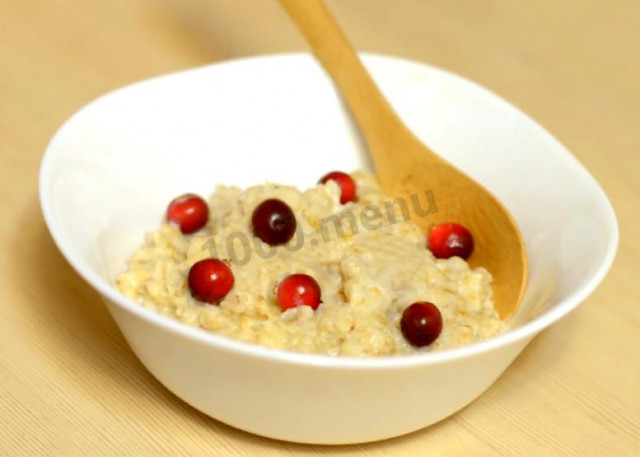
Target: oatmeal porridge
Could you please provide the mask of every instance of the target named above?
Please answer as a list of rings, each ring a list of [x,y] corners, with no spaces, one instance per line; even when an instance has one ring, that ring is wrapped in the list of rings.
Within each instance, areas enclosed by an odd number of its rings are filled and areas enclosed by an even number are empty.
[[[377,356],[411,354],[456,347],[487,339],[501,332],[504,326],[493,306],[490,273],[482,268],[471,268],[460,254],[438,259],[427,246],[425,234],[407,218],[400,204],[385,197],[372,175],[360,172],[349,175],[337,172],[328,175],[316,186],[303,191],[293,187],[268,183],[244,189],[219,185],[208,202],[189,194],[173,201],[169,208],[167,221],[157,231],[147,234],[144,243],[129,259],[126,270],[116,280],[121,292],[141,305],[193,326],[243,341],[291,351],[339,356]]]

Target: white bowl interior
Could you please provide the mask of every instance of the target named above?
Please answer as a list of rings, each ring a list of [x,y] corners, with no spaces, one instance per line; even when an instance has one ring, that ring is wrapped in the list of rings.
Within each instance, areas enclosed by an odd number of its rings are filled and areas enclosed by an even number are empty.
[[[157,228],[169,199],[187,191],[209,195],[217,184],[251,185],[269,180],[308,187],[328,170],[370,168],[364,147],[329,79],[311,57],[302,54],[251,59],[215,65],[146,81],[105,96],[72,117],[51,142],[41,172],[41,196],[44,213],[54,238],[76,269],[91,282],[105,288],[124,267],[126,259],[142,241],[144,233]],[[406,123],[425,143],[494,192],[517,219],[526,241],[530,263],[530,280],[520,312],[511,320],[514,328],[545,314],[539,328],[569,311],[595,287],[612,261],[617,241],[617,229],[612,208],[597,183],[558,142],[522,113],[488,91],[455,75],[423,65],[386,57],[365,56],[365,64]]]

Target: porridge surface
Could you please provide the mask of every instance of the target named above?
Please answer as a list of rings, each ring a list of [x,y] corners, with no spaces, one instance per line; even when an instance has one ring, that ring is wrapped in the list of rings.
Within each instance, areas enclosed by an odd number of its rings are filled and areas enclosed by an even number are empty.
[[[157,232],[147,234],[143,245],[129,259],[126,271],[117,277],[117,285],[122,293],[144,306],[188,324],[237,339],[275,348],[300,352],[347,356],[373,356],[409,354],[460,346],[483,340],[500,333],[504,326],[493,306],[490,274],[483,268],[471,269],[462,258],[435,259],[427,248],[424,234],[411,221],[405,221],[399,205],[386,198],[371,175],[358,172],[351,174],[357,183],[358,202],[341,205],[339,186],[333,181],[302,191],[292,187],[267,183],[244,190],[219,185],[209,202],[210,214],[207,226],[193,235],[183,235],[175,225],[164,223]],[[236,282],[227,296],[217,306],[203,303],[191,296],[187,282],[188,269],[196,262],[209,257],[228,259]],[[252,235],[251,216],[256,205],[269,198],[277,198],[287,203],[295,213],[297,228],[295,237],[284,246],[270,247]],[[419,349],[407,344],[398,326],[404,309],[416,301],[429,301],[437,305],[443,317],[443,329],[438,339],[428,347]],[[317,310],[302,306],[282,312],[276,301],[276,289],[283,278],[295,272],[312,275],[321,287],[322,301]]]

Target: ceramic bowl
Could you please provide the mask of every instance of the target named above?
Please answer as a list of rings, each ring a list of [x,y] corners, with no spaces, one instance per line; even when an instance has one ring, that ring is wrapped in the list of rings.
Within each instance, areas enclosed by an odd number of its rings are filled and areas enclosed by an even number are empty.
[[[389,57],[364,55],[364,63],[405,122],[426,144],[491,190],[511,211],[522,230],[529,254],[530,278],[522,306],[509,323],[509,330],[496,338],[467,347],[424,355],[362,359],[298,354],[251,345],[189,327],[140,306],[121,295],[113,285],[115,276],[125,268],[125,260],[142,242],[144,233],[158,228],[169,200],[186,191],[209,195],[217,183],[246,186],[270,180],[308,188],[327,170],[370,168],[363,143],[328,77],[310,55],[294,54],[231,61],[148,80],[108,94],[85,107],[65,123],[52,140],[43,159],[40,176],[40,199],[46,223],[61,252],[75,269],[101,296],[136,355],[163,385],[193,407],[232,426],[264,436],[305,443],[357,443],[393,437],[428,426],[460,410],[489,388],[535,335],[570,312],[592,292],[608,270],[616,251],[618,234],[614,212],[600,186],[567,150],[533,120],[491,92],[458,76],[430,66]]]

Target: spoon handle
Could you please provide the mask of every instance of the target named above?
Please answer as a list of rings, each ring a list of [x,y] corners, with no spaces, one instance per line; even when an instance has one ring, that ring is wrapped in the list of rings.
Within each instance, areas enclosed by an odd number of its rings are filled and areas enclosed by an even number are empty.
[[[384,153],[397,143],[398,136],[412,135],[400,120],[380,91],[322,0],[280,0],[281,4],[290,16],[311,47],[314,53],[332,77],[356,119],[368,145],[376,166],[387,164],[390,158]]]

